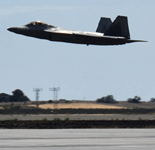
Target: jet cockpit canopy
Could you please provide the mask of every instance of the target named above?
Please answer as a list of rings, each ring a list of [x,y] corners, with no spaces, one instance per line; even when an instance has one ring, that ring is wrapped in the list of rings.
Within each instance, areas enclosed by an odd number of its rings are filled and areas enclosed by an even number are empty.
[[[33,21],[25,25],[28,26],[48,26],[53,27],[55,26],[49,25],[40,21]]]

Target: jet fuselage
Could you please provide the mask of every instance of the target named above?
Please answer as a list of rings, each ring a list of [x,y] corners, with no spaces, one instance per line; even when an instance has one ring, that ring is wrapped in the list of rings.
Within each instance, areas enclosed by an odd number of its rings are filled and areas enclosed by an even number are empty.
[[[52,26],[54,25],[49,25],[45,23],[38,21],[34,21],[30,23],[21,27],[12,27],[7,29],[10,31],[19,34],[23,35],[37,38],[42,39],[46,39],[52,41],[64,42],[71,43],[81,44],[92,45],[117,45],[129,43],[134,42],[140,42],[140,40],[130,40],[129,38],[121,36],[118,36],[117,37],[117,32],[114,31],[115,35],[115,36],[97,32],[87,32],[83,31],[69,30],[58,27]],[[122,32],[121,30],[120,32]],[[118,34],[119,35],[119,32]]]

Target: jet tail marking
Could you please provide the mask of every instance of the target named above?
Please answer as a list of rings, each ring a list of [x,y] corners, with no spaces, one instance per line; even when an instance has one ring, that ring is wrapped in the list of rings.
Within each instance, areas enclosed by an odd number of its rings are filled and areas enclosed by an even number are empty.
[[[125,39],[130,39],[130,35],[129,30],[127,17],[125,16],[117,16],[117,17],[105,33],[104,35],[111,36],[119,36],[127,38]]]
[[[96,32],[103,33],[105,33],[110,26],[111,26],[112,22],[110,18],[106,18],[102,17],[101,18],[98,25]]]

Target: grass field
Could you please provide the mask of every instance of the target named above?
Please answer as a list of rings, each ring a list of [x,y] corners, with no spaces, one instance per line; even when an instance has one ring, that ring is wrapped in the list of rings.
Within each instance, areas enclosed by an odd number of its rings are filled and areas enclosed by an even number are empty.
[[[108,105],[103,104],[87,103],[71,103],[67,104],[63,103],[59,103],[57,104],[45,104],[39,105],[39,108],[44,109],[55,109],[53,108],[62,109],[126,109],[126,107],[123,107],[110,105],[106,104]],[[35,107],[36,107],[36,105],[30,105],[28,106]]]

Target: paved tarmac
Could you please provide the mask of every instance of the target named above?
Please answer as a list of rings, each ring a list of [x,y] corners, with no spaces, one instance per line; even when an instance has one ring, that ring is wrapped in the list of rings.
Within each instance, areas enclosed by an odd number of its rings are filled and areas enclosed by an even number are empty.
[[[155,129],[56,129],[44,130],[46,129],[40,130],[28,130],[15,130],[1,129],[0,132],[0,150],[95,150],[131,150],[154,150],[155,148]]]
[[[133,114],[129,115],[125,114],[56,114],[58,115],[50,114],[44,114],[36,115],[32,115],[26,114],[28,115],[0,115],[0,120],[9,120],[13,119],[24,120],[41,120],[45,119],[50,120],[54,120],[56,118],[60,118],[58,119],[65,120],[67,118],[69,118],[69,120],[155,120],[155,114]]]

